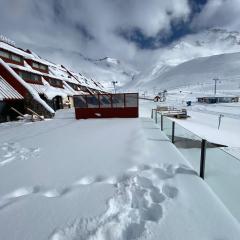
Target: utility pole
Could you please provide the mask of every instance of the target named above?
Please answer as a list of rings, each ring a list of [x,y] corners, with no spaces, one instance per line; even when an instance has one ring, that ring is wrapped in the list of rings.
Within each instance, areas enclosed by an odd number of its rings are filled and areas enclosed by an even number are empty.
[[[218,120],[219,120],[218,123],[218,131],[220,128],[222,117],[224,117],[224,115],[222,114],[220,114]]]
[[[115,81],[112,81],[112,82],[114,89],[114,93],[116,93],[116,84],[119,82]]]
[[[219,81],[219,79],[218,78],[214,78],[213,81],[215,81],[214,90],[214,95],[216,95],[217,87],[217,81]]]

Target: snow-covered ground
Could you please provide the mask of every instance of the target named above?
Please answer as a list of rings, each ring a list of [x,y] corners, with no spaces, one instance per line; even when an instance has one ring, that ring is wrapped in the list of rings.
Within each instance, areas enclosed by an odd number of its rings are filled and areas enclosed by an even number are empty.
[[[74,120],[73,110],[64,110],[58,112],[53,120],[31,123],[24,122],[8,123],[0,125],[0,221],[0,239],[9,240],[23,239],[28,240],[48,239],[52,240],[87,239],[161,239],[165,240],[198,239],[239,239],[240,233],[240,228],[239,224],[204,181],[202,181],[177,149],[171,143],[150,118],[125,119]],[[150,116],[152,106],[147,103],[141,103],[141,116]]]

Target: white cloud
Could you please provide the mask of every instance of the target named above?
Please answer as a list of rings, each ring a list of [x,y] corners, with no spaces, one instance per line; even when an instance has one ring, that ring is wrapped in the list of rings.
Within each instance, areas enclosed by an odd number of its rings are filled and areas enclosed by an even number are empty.
[[[193,22],[193,27],[201,28],[212,27],[223,27],[234,30],[240,30],[240,23],[239,19],[240,7],[240,0],[209,0],[207,4],[206,4],[201,12],[198,16],[196,16]]]
[[[174,20],[179,19],[186,20],[190,12],[188,4],[188,0],[107,0],[10,0],[0,0],[1,5],[0,12],[1,19],[0,24],[0,28],[3,33],[7,35],[25,46],[35,46],[35,50],[39,47],[51,47],[81,52],[85,55],[92,57],[110,56],[127,61],[133,62],[146,51],[137,48],[135,44],[121,37],[118,33],[119,28],[129,30],[136,28],[140,30],[148,37],[154,37],[159,31],[164,30],[166,33],[171,31],[170,23]],[[87,32],[87,38],[83,31]]]

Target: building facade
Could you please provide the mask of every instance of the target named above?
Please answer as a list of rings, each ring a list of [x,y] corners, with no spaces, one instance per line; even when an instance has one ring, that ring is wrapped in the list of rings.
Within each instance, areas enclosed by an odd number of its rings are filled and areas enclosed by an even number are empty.
[[[14,108],[23,114],[27,113],[27,109],[29,108],[41,115],[51,118],[58,109],[73,107],[73,95],[84,94],[88,94],[105,93],[104,87],[97,81],[88,78],[79,73],[74,72],[61,65],[55,64],[40,57],[36,54],[29,50],[24,50],[16,47],[6,42],[0,41],[0,122],[16,119],[16,114],[10,108]]]

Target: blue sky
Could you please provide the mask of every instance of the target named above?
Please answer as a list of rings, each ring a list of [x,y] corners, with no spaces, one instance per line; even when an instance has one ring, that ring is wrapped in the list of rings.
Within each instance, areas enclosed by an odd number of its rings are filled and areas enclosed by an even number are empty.
[[[191,27],[191,22],[194,18],[196,14],[200,13],[207,2],[207,0],[189,0],[189,6],[191,10],[191,12],[189,15],[189,19],[186,21],[178,20],[180,21],[172,21],[171,24],[171,32],[166,34],[165,33],[165,32],[160,30],[155,36],[146,37],[139,29],[133,29],[130,31],[124,31],[120,32],[121,36],[122,36],[129,41],[131,41],[135,43],[139,48],[144,49],[157,49],[164,46],[168,45],[175,41],[176,41],[184,36],[196,32],[194,31],[196,30]]]

